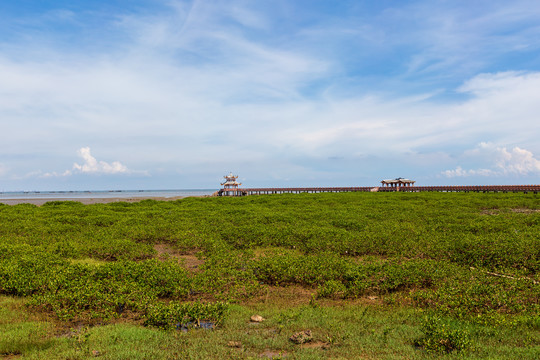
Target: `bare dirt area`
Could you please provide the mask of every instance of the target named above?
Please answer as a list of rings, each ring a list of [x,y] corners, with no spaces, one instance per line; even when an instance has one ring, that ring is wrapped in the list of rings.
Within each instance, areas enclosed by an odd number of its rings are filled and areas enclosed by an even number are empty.
[[[316,341],[312,342],[308,342],[301,345],[300,346],[301,348],[305,348],[318,349],[326,350],[330,348],[330,344],[325,342],[319,341]]]
[[[285,358],[288,356],[287,352],[278,350],[266,350],[258,355],[261,358],[274,359]]]
[[[511,209],[512,212],[517,213],[522,213],[529,214],[536,213],[540,213],[540,209],[535,209],[521,208],[517,208],[515,209]]]
[[[278,304],[282,304],[285,306],[292,306],[308,304],[315,294],[316,290],[306,288],[296,285],[284,286],[286,287],[274,286],[268,286],[262,291],[260,296],[246,301],[247,304],[258,304],[263,303]]]
[[[501,213],[500,209],[483,209],[481,212],[482,215],[499,215]]]
[[[528,214],[540,213],[540,209],[520,208],[516,208],[512,209],[509,209],[509,211],[513,213]],[[495,209],[485,209],[481,211],[481,214],[486,215],[498,215],[505,212],[508,212],[508,210]]]
[[[259,296],[246,300],[243,304],[248,305],[267,304],[282,305],[285,307],[292,307],[310,304],[314,301],[321,306],[334,306],[365,305],[383,305],[383,298],[379,296],[364,296],[355,298],[339,299],[317,298],[317,289],[295,285],[290,285],[288,286],[268,286],[262,289]]]
[[[22,354],[0,354],[0,358],[3,359],[18,359],[22,357]]]
[[[198,250],[194,250],[187,252],[183,251],[179,251],[170,245],[168,244],[161,243],[155,245],[154,248],[156,251],[160,260],[175,259],[186,268],[189,272],[196,272],[200,271],[200,266],[204,264],[204,260],[200,259],[196,256]]]

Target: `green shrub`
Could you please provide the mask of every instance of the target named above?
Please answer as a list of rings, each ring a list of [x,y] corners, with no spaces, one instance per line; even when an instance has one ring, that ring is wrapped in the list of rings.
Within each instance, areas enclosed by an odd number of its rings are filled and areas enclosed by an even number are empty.
[[[160,262],[156,260],[148,260],[140,262],[122,262],[106,263],[102,265],[74,264],[60,269],[51,275],[45,288],[33,295],[30,304],[53,312],[61,319],[107,319],[120,316],[125,310],[140,311],[149,303],[163,297],[180,298],[188,295],[190,284],[186,271],[173,262]]]
[[[323,298],[342,297],[346,291],[346,287],[342,282],[334,280],[330,280],[326,282],[321,286],[320,286],[317,292],[317,298]]]
[[[66,265],[66,261],[56,255],[25,244],[0,244],[0,285],[0,293],[21,296],[27,296],[46,288],[57,269]]]
[[[415,341],[415,345],[421,347],[427,351],[439,353],[461,352],[470,348],[472,344],[469,332],[465,330],[453,328],[447,323],[443,322],[439,317],[433,316],[428,316],[422,325],[423,336]]]
[[[519,316],[523,323],[538,324],[534,319],[540,312],[538,274],[540,267],[540,216],[537,195],[531,194],[373,193],[342,193],[338,194],[292,194],[230,198],[189,198],[173,202],[151,201],[87,205],[65,202],[52,202],[44,206],[22,205],[0,207],[0,293],[31,297],[37,305],[64,318],[100,318],[118,316],[123,309],[141,313],[147,305],[162,299],[239,299],[257,295],[263,286],[292,284],[318,288],[318,297],[380,295],[397,302],[429,309],[446,316],[509,323]],[[188,273],[176,262],[160,263],[150,259],[156,256],[155,244],[165,243],[177,251],[204,255],[204,264]],[[101,260],[92,265],[72,260]],[[255,255],[260,248],[274,250]],[[505,276],[491,276],[489,272]]]
[[[197,273],[193,278],[192,287],[194,294],[200,293],[209,295],[218,300],[230,300],[248,297],[256,293],[259,288],[259,285],[252,269],[252,259],[249,253],[239,250],[231,250],[226,248],[220,247],[211,254],[200,268],[201,272]]]
[[[536,317],[540,312],[540,304],[538,300],[538,294],[540,290],[540,286],[527,279],[515,279],[493,276],[480,270],[461,269],[457,268],[455,272],[439,283],[435,289],[423,290],[414,293],[412,298],[418,306],[433,309],[443,314],[461,318],[480,320],[485,316],[491,317],[493,313],[504,314],[529,314]]]
[[[200,302],[186,303],[171,302],[167,304],[161,303],[156,303],[148,307],[146,311],[146,319],[143,325],[157,327],[163,329],[168,329],[184,327],[197,327],[201,326],[201,321],[211,322],[213,327],[222,324],[225,318],[229,308],[228,303],[221,302],[209,303],[205,304]]]
[[[387,262],[364,262],[348,269],[344,276],[344,281],[347,288],[347,292],[348,296],[356,296],[368,293],[386,294],[413,288],[430,288],[439,279],[445,276],[448,271],[443,263],[431,260],[421,259],[413,259],[400,261],[396,260]]]
[[[266,283],[278,285],[289,284],[295,284],[312,286],[321,285],[330,280],[341,281],[343,276],[351,265],[347,260],[334,253],[324,253],[313,255],[304,255],[296,251],[282,249],[268,252],[254,263],[254,271],[258,279]]]

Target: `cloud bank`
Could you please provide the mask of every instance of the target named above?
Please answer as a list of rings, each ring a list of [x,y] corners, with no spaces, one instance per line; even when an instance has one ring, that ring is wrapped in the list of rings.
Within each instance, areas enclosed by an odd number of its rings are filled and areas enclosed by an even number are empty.
[[[82,147],[77,152],[78,156],[82,158],[84,162],[82,164],[74,163],[72,168],[59,173],[60,172],[46,172],[38,171],[26,175],[26,177],[31,177],[36,176],[40,178],[69,177],[76,174],[97,175],[109,175],[141,173],[144,172],[134,172],[129,169],[125,165],[118,161],[110,163],[103,161],[98,161],[91,153],[90,147]]]
[[[538,158],[540,69],[534,60],[540,55],[540,6],[529,0],[464,5],[424,1],[372,5],[368,2],[344,1],[337,5],[323,2],[255,1],[142,1],[135,7],[97,0],[75,7],[68,3],[21,16],[22,8],[0,20],[0,114],[3,135],[0,156],[2,182],[17,178],[50,178],[51,183],[26,182],[29,187],[56,186],[52,180],[66,180],[65,187],[84,182],[74,174],[122,175],[124,182],[142,173],[131,169],[148,169],[155,177],[128,186],[142,188],[214,187],[229,170],[249,177],[252,186],[297,185],[370,185],[384,178],[403,176],[425,183],[490,175],[529,178],[535,175]],[[89,143],[102,154],[114,154],[115,161],[96,159],[86,147],[78,151],[82,160],[66,170],[73,161],[71,151]],[[482,156],[466,152],[482,142],[497,145]],[[104,189],[113,176],[100,176]],[[19,187],[24,182],[12,180],[7,187]]]
[[[72,170],[87,174],[125,174],[130,172],[126,166],[117,161],[112,162],[110,164],[104,161],[99,161],[91,155],[89,147],[84,147],[78,150],[78,155],[83,158],[84,162],[82,165],[75,163]]]
[[[487,176],[522,175],[540,175],[540,160],[536,159],[531,151],[517,147],[515,147],[509,150],[505,147],[498,147],[488,143],[480,143],[478,147],[465,153],[464,157],[469,159],[476,158],[481,160],[490,164],[490,168],[470,169],[466,170],[459,166],[452,170],[445,170],[442,174],[447,177]]]

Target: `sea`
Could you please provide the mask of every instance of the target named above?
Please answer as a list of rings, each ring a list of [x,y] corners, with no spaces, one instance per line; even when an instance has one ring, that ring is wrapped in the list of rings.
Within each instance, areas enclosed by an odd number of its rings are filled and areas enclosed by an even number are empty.
[[[178,197],[201,196],[211,195],[218,189],[182,189],[180,190],[115,190],[93,191],[31,191],[9,192],[0,192],[0,200],[19,199],[75,199],[98,198],[124,198],[145,197],[143,198],[160,197],[167,198]]]

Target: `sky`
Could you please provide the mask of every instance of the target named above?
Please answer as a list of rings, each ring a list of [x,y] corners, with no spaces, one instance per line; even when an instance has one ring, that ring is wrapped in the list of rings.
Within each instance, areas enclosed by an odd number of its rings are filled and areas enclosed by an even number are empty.
[[[540,3],[536,0],[415,1],[327,0],[2,0],[0,6],[0,191],[171,189],[217,189],[225,174],[236,173],[244,187],[337,186],[377,186],[382,179],[401,177],[413,179],[419,185],[540,184]]]

